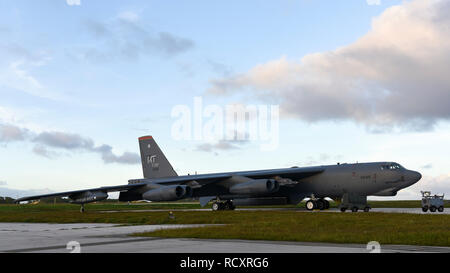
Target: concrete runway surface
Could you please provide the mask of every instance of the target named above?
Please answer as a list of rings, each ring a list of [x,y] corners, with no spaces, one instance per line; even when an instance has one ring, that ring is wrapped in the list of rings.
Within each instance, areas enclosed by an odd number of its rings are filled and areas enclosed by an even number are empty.
[[[0,223],[0,252],[27,253],[69,253],[73,250],[85,253],[312,253],[368,253],[367,245],[348,244],[307,243],[295,242],[267,241],[233,240],[194,239],[171,239],[143,237],[131,237],[127,234],[160,229],[192,227],[205,226],[203,225],[155,225],[125,226],[110,224],[40,224],[18,223]],[[399,245],[381,245],[381,253],[408,252],[450,252],[450,247],[405,246]]]
[[[429,211],[424,213],[421,208],[374,208],[370,210],[370,212],[393,213],[400,213],[423,214],[439,215],[442,214],[450,214],[450,209],[446,209],[442,212],[435,212],[433,213]],[[172,211],[211,211],[211,208],[204,208],[202,209],[151,209],[129,210],[117,210],[101,211],[104,213],[129,212],[155,212],[160,211],[158,212],[165,211],[167,212]],[[288,211],[309,212],[305,208],[237,208],[236,211]],[[332,208],[327,210],[321,211],[317,210],[313,211],[314,213],[327,212],[337,212],[342,213],[338,208]],[[352,210],[347,210],[346,213],[354,213],[350,211]],[[358,213],[364,213],[361,209]]]

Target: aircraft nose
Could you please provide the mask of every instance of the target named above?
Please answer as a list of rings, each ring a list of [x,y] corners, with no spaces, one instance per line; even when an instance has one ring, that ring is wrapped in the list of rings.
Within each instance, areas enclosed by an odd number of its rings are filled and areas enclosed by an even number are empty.
[[[410,179],[412,183],[413,184],[419,181],[422,177],[422,175],[418,172],[414,171],[410,171]]]

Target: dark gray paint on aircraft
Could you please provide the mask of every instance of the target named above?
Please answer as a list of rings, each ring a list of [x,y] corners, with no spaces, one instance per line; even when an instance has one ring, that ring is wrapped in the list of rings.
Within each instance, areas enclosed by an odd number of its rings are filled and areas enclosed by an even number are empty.
[[[151,136],[139,137],[139,141],[144,179],[131,179],[127,185],[97,188],[20,198],[16,202],[32,200],[48,197],[66,196],[70,198],[73,203],[82,204],[106,199],[108,192],[120,191],[119,200],[124,201],[146,200],[155,201],[171,201],[189,197],[198,198],[202,206],[206,205],[209,201],[214,200],[213,209],[234,209],[233,200],[240,200],[249,202],[255,200],[254,204],[262,204],[264,200],[274,200],[283,199],[286,203],[297,204],[307,197],[311,198],[308,209],[318,208],[322,209],[327,207],[326,197],[338,200],[342,199],[344,204],[340,208],[364,208],[367,196],[395,196],[399,190],[410,186],[417,182],[421,179],[421,174],[415,171],[409,170],[394,162],[381,162],[346,164],[308,167],[297,167],[278,169],[232,172],[178,176],[169,162]]]

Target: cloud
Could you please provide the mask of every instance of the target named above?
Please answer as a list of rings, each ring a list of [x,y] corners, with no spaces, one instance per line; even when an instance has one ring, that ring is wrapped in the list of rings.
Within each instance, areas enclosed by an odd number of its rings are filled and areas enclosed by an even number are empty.
[[[126,152],[124,153],[120,156],[115,155],[112,151],[112,147],[108,145],[102,145],[102,146],[95,148],[93,148],[93,151],[99,152],[102,156],[102,160],[103,159],[105,163],[111,163],[130,164],[139,164],[141,161],[140,157],[138,154]]]
[[[140,18],[140,17],[137,13],[130,11],[125,11],[120,13],[119,12],[118,18],[122,20],[128,21],[133,23],[137,23]]]
[[[369,5],[379,5],[381,4],[381,0],[366,0],[366,3]]]
[[[5,197],[10,197],[15,199],[20,197],[21,196],[31,196],[36,195],[49,194],[55,192],[48,189],[41,189],[21,190],[1,187],[0,188],[0,196]]]
[[[7,182],[5,181],[0,181],[0,186],[8,185],[7,184]]]
[[[81,4],[81,0],[66,0],[67,5],[72,6],[80,6]]]
[[[58,156],[59,154],[56,153],[48,150],[45,146],[41,145],[36,145],[33,149],[33,153],[37,154],[37,155],[51,159],[52,159]]]
[[[232,68],[224,64],[211,60],[209,60],[208,58],[207,63],[211,68],[213,72],[220,74],[224,76],[228,76],[232,74]]]
[[[27,93],[34,96],[55,100],[63,100],[68,98],[58,92],[50,91],[35,75],[35,71],[48,64],[52,59],[50,52],[46,50],[30,50],[7,39],[3,42],[0,42],[0,87],[4,87],[15,90]]]
[[[408,130],[430,130],[439,120],[450,120],[450,78],[447,73],[450,69],[450,36],[448,32],[450,25],[450,2],[441,0],[430,1],[424,0],[417,0],[389,8],[373,20],[371,30],[352,44],[330,51],[306,55],[299,61],[289,60],[285,57],[258,65],[243,73],[211,80],[211,87],[207,93],[222,95],[244,91],[262,101],[280,104],[281,116],[301,119],[308,122],[349,120],[362,124],[375,131],[385,131],[396,127]]]
[[[225,140],[222,140],[218,142],[213,144],[209,143],[205,143],[201,144],[196,147],[196,151],[208,152],[212,152],[216,150],[231,150],[240,149],[239,147],[235,145],[230,142]]]
[[[302,161],[294,165],[301,166],[311,166],[320,165],[333,164],[340,163],[339,161],[343,160],[343,155],[336,155],[332,156],[328,154],[323,153],[316,155],[312,156],[308,156]]]
[[[94,145],[93,140],[86,138],[84,138],[77,134],[72,134],[60,132],[42,132],[33,139],[34,142],[37,142],[47,146],[52,147],[61,148],[70,150],[77,149],[91,149]]]
[[[85,25],[88,31],[96,38],[95,45],[81,49],[81,56],[89,61],[98,62],[109,62],[118,58],[123,58],[129,60],[136,60],[143,56],[152,55],[157,55],[167,58],[181,54],[194,48],[195,44],[192,40],[178,36],[168,32],[162,32],[148,31],[137,13],[129,11],[119,13],[116,18],[107,23],[91,20],[85,21]]]
[[[24,129],[14,126],[10,125],[0,124],[0,143],[3,142],[23,141],[27,137],[28,131],[29,130]]]
[[[54,158],[60,154],[48,149],[50,148],[71,151],[82,151],[100,154],[102,159],[106,163],[133,164],[140,164],[140,156],[135,153],[125,152],[121,155],[114,154],[111,146],[104,144],[96,147],[93,140],[89,138],[81,136],[77,134],[54,131],[45,131],[40,133],[36,133],[29,130],[12,125],[6,124],[0,124],[0,142],[25,141],[31,142],[36,144],[32,151],[37,155],[49,158]]]
[[[402,190],[398,192],[397,199],[406,199],[421,200],[421,191],[430,191],[434,194],[448,194],[450,191],[450,174],[445,174],[437,176],[425,176],[417,183],[412,186]],[[448,195],[446,195],[446,199],[448,199]]]
[[[135,164],[140,163],[140,158],[138,154],[126,152],[119,156],[112,152],[113,148],[108,145],[102,145],[97,147],[94,145],[94,141],[89,138],[83,137],[77,134],[73,134],[61,132],[42,132],[33,139],[33,141],[49,147],[59,148],[69,150],[82,150],[90,152],[99,153],[105,163]],[[41,149],[41,153],[36,153],[45,156],[49,155],[46,150]]]

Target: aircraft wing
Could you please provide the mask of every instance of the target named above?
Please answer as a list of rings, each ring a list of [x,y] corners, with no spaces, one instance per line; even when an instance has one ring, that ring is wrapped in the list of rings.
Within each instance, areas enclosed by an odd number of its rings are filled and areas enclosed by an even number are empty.
[[[102,193],[110,192],[128,190],[140,187],[145,185],[145,183],[135,183],[137,184],[132,184],[115,186],[111,186],[96,188],[80,190],[64,192],[54,193],[41,195],[29,196],[21,198],[15,200],[15,203],[18,203],[24,201],[36,200],[44,198],[55,197],[67,197],[75,195],[82,194],[86,192],[104,192]]]
[[[198,175],[194,175],[171,177],[155,179],[151,179],[152,182],[155,183],[166,185],[187,184],[193,181],[197,182],[201,186],[223,181],[234,176],[240,176],[247,177],[252,179],[277,178],[293,180],[294,181],[298,181],[305,178],[322,173],[325,169],[321,167],[305,167],[299,168],[295,167],[293,168],[279,169],[267,170],[249,171],[228,173],[208,174]],[[144,179],[138,179],[129,181],[134,181],[134,183],[141,183],[150,180]]]
[[[295,168],[253,171],[227,173],[207,174],[197,175],[177,176],[161,178],[143,179],[137,179],[129,180],[129,184],[125,185],[113,186],[96,188],[72,191],[24,197],[14,200],[17,203],[24,201],[36,200],[44,198],[55,197],[67,197],[71,198],[75,196],[79,196],[84,197],[90,193],[104,193],[118,191],[126,191],[138,188],[147,185],[151,183],[163,185],[187,185],[194,189],[199,188],[203,188],[208,189],[220,183],[221,185],[226,187],[226,180],[235,177],[245,177],[251,179],[274,179],[279,181],[280,186],[283,186],[295,184],[301,179],[315,175],[316,175],[324,171],[324,169],[320,167],[305,167],[303,168]]]

